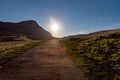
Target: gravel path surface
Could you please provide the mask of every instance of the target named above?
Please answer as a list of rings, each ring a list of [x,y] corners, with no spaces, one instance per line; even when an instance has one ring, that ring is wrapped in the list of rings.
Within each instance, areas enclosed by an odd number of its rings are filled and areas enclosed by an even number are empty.
[[[0,80],[87,80],[84,76],[82,72],[74,66],[74,65],[71,59],[66,55],[63,54],[65,53],[61,51],[60,45],[58,41],[59,40],[50,40],[48,41],[43,43],[29,50],[23,54],[19,56],[11,61],[4,65],[3,64],[3,68],[0,68]]]

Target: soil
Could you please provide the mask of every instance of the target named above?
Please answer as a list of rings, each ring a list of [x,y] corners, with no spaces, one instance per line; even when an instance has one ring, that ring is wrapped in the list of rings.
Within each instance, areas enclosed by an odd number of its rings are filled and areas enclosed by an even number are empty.
[[[10,61],[2,66],[0,69],[0,80],[88,80],[80,70],[74,66],[74,64],[71,58],[67,55],[61,50],[61,47],[58,40],[50,40],[40,44],[29,50],[24,53],[11,61]]]

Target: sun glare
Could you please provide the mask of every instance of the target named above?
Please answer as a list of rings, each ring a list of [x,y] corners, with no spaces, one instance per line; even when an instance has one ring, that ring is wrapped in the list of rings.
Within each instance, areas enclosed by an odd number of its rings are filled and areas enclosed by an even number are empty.
[[[60,33],[62,28],[61,22],[56,19],[52,17],[50,17],[49,30],[52,34],[54,37],[60,37]]]
[[[57,32],[59,29],[59,24],[55,23],[52,23],[51,26],[51,28],[53,32]]]

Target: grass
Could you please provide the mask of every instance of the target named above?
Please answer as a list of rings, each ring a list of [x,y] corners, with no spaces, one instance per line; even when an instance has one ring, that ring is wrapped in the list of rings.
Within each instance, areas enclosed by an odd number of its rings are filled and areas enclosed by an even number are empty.
[[[0,53],[0,64],[3,64],[11,60],[24,52],[29,49],[33,47],[41,42],[44,42],[42,41],[32,41],[34,42],[30,42],[20,46],[9,48],[10,49],[3,51],[5,52]]]
[[[5,42],[0,42],[0,53],[5,51],[6,50],[10,49],[11,48],[15,48],[15,47],[24,45],[32,41],[27,41],[29,40],[25,41],[17,41]]]
[[[113,36],[114,37],[107,37],[103,36],[105,37],[91,38],[73,38],[61,40],[60,43],[67,48],[67,51],[69,54],[73,59],[76,64],[77,67],[83,70],[83,71],[87,76],[89,79],[90,80],[120,80],[120,39],[118,36],[117,38]]]

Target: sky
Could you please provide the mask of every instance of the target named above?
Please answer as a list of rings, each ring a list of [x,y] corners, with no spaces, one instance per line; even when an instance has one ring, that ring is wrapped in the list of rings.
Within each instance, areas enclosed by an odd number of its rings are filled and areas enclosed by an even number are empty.
[[[28,20],[34,20],[41,26],[48,31],[49,31],[54,35],[52,36],[60,37],[77,34],[85,34],[89,33],[103,30],[116,29],[120,29],[120,0],[0,0],[0,21],[9,22],[18,22]],[[58,30],[55,32],[52,31],[50,27],[51,21],[57,22],[59,25],[59,30]]]

